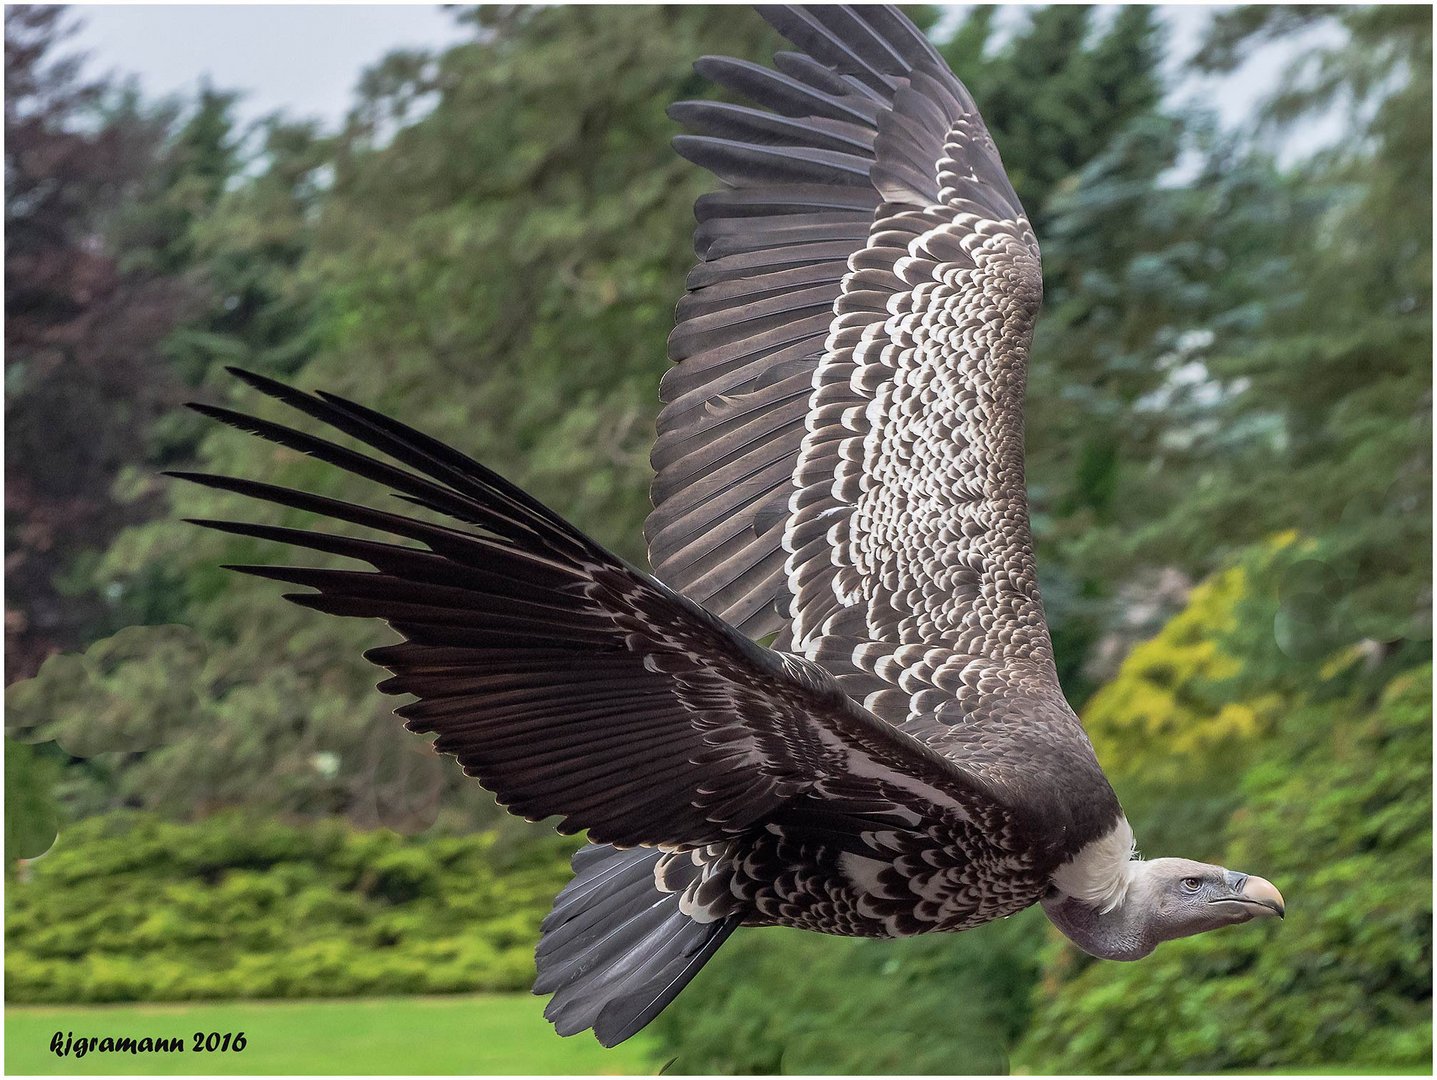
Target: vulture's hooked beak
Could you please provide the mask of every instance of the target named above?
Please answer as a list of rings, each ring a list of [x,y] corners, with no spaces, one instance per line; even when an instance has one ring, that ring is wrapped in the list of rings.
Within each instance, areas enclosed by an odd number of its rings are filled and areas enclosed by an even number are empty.
[[[1281,894],[1272,883],[1260,877],[1252,876],[1243,876],[1233,883],[1236,887],[1233,896],[1215,902],[1238,903],[1252,907],[1254,917],[1273,915],[1281,919],[1285,913],[1285,906]]]

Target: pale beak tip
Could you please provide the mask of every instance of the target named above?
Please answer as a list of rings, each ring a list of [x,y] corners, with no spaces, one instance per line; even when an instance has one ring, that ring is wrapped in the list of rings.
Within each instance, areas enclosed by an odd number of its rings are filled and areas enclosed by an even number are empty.
[[[1243,897],[1263,906],[1281,919],[1285,917],[1285,905],[1282,895],[1272,883],[1260,877],[1250,876],[1245,883],[1241,891]]]

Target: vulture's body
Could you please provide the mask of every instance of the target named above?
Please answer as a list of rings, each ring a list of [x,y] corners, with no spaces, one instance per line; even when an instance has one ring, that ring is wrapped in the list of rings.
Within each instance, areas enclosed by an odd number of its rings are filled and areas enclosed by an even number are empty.
[[[449,526],[237,479],[190,478],[365,527],[389,537],[382,541],[259,525],[205,524],[366,562],[374,571],[242,568],[315,590],[291,598],[326,612],[386,619],[406,640],[369,654],[394,674],[380,689],[419,699],[396,710],[519,814],[590,834],[538,946],[536,992],[554,994],[547,1014],[564,1035],[591,1027],[605,1044],[625,1039],[663,1009],[736,927],[780,925],[869,938],[966,929],[1042,902],[1055,923],[1091,953],[1125,959],[1147,954],[1157,942],[1282,908],[1266,881],[1180,860],[1134,861],[1132,835],[1083,729],[1061,694],[1036,583],[1023,478],[1023,399],[1028,348],[1042,290],[1037,242],[970,96],[919,32],[892,8],[765,9],[764,15],[799,51],[776,55],[774,69],[709,57],[698,70],[758,107],[692,101],[675,107],[681,153],[714,172],[726,188],[699,201],[698,263],[679,308],[654,455],[654,509],[646,531],[657,580],[617,559],[525,494],[458,452],[363,407],[245,375],[250,384],[391,458],[395,465],[297,430],[216,408],[201,411],[369,478],[453,521]]]

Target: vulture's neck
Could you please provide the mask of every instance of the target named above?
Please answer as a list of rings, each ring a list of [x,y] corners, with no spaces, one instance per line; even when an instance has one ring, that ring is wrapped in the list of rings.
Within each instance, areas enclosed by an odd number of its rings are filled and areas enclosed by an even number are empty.
[[[1159,942],[1151,931],[1143,898],[1145,864],[1135,858],[1135,840],[1129,823],[1123,816],[1109,833],[1085,846],[1075,857],[1058,869],[1052,876],[1053,887],[1041,903],[1048,917],[1068,938],[1090,955],[1112,960],[1137,960],[1151,953]]]

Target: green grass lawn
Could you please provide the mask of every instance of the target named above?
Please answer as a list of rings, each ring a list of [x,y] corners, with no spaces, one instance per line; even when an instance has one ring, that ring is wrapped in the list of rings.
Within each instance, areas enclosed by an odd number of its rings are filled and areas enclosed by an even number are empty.
[[[5,1009],[5,1071],[10,1074],[192,1074],[196,1073],[405,1074],[612,1074],[655,1073],[660,1064],[642,1035],[607,1051],[587,1033],[567,1039],[557,1037],[542,1016],[543,1000],[525,994],[456,997],[106,1006],[30,1006]],[[82,1058],[55,1056],[49,1047],[56,1030],[80,1036],[183,1037],[185,1052],[169,1054],[92,1053]],[[240,1053],[194,1053],[194,1032],[245,1032],[247,1047]]]
[[[1347,1063],[1329,1066],[1305,1066],[1283,1067],[1270,1070],[1243,1070],[1230,1073],[1226,1075],[1360,1075],[1375,1076],[1398,1075],[1431,1075],[1431,1069],[1408,1066],[1354,1065]]]
[[[66,1075],[235,1073],[362,1074],[656,1074],[661,1062],[652,1043],[642,1035],[608,1051],[587,1034],[566,1039],[557,1037],[542,1016],[543,1001],[524,993],[459,997],[415,997],[342,1000],[103,1006],[26,1006],[5,1009],[5,1073]],[[182,1038],[186,1051],[172,1054],[92,1054],[59,1058],[48,1049],[56,1030],[76,1036]],[[248,1044],[241,1053],[195,1053],[191,1047],[196,1032],[244,1032]],[[1340,1074],[1384,1074],[1392,1070],[1346,1066],[1324,1069],[1291,1069],[1278,1072]]]

